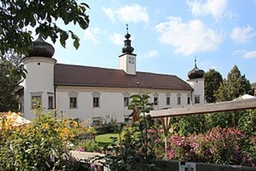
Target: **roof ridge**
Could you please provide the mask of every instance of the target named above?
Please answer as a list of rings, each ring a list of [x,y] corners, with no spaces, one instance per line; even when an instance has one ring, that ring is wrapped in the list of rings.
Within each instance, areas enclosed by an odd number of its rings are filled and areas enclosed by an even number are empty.
[[[122,69],[116,68],[106,68],[95,66],[82,65],[76,64],[70,64],[58,63],[54,64],[57,65],[63,65],[67,66],[82,67],[92,68],[99,69],[97,68],[101,69],[112,70],[116,70],[120,71],[120,70],[124,71]],[[149,74],[156,75],[169,76],[173,76],[177,77],[177,76],[173,74],[161,73],[155,73],[147,71],[136,71],[136,73],[140,73]]]

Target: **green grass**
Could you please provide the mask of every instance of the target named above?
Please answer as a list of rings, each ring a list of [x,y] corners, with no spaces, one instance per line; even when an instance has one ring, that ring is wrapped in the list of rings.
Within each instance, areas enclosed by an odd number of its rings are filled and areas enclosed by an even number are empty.
[[[108,145],[112,143],[111,137],[115,137],[119,138],[119,134],[117,133],[112,133],[108,134],[104,134],[98,135],[95,137],[96,142],[98,142],[98,145],[102,147],[106,145]]]

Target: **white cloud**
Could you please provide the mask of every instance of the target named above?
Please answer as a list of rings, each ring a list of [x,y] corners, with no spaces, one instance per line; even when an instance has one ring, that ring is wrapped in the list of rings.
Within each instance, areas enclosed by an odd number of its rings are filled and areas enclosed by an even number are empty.
[[[223,16],[227,16],[232,17],[232,15],[231,13],[227,11],[227,8],[228,0],[208,0],[204,3],[200,0],[187,0],[187,3],[190,8],[191,8],[192,14],[197,15],[204,16],[210,14],[216,19],[219,19],[223,17]]]
[[[147,8],[136,4],[132,4],[134,5],[127,5],[123,6],[118,9],[109,8],[103,7],[103,10],[108,17],[109,17],[111,21],[115,21],[117,20],[130,23],[131,22],[135,23],[142,22],[147,23],[149,20],[149,16],[147,10]]]
[[[183,22],[181,18],[179,17],[169,17],[169,21],[161,23],[155,26],[156,30],[160,33],[159,40],[164,43],[171,45],[175,47],[175,53],[180,53],[184,55],[188,55],[199,52],[213,51],[217,49],[218,49],[219,45],[222,41],[223,40],[223,36],[219,33],[212,29],[206,26],[199,20],[198,19],[189,21],[190,22]]]
[[[87,28],[84,33],[84,38],[87,39],[91,40],[92,41],[96,44],[99,44],[100,42],[99,36],[101,35],[101,30],[98,28]]]
[[[245,53],[247,51],[245,50],[236,50],[231,54],[234,55],[240,55]]]
[[[256,51],[251,51],[244,53],[243,57],[246,58],[256,58]]]
[[[116,21],[115,20],[115,13],[113,9],[109,8],[107,8],[103,7],[103,10],[105,14],[109,17],[112,22]]]
[[[122,45],[123,43],[123,39],[124,39],[122,35],[117,33],[113,33],[115,34],[109,36],[109,40],[113,43],[117,45]]]
[[[233,29],[230,36],[235,43],[244,43],[251,39],[251,38],[255,36],[255,33],[251,31],[253,31],[253,28],[249,26],[251,25],[246,25],[248,26],[244,28],[236,27]]]
[[[144,59],[148,59],[157,58],[159,56],[159,52],[156,50],[149,50],[149,51],[145,53],[142,57]]]

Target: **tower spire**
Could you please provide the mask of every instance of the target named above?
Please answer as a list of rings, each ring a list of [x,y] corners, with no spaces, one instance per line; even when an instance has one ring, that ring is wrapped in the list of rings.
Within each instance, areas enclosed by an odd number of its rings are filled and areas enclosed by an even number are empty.
[[[127,32],[128,35],[128,28],[129,30],[128,26],[130,25],[126,24],[126,28]]]
[[[126,40],[124,40],[124,47],[122,49],[122,53],[131,54],[133,54],[131,53],[135,50],[134,49],[131,45],[131,40],[129,39],[131,36],[128,31],[128,26],[130,25],[126,24],[126,28],[127,32],[125,36]]]
[[[196,65],[197,59],[197,58],[196,56],[194,60],[195,64],[195,68],[197,68],[197,63]]]

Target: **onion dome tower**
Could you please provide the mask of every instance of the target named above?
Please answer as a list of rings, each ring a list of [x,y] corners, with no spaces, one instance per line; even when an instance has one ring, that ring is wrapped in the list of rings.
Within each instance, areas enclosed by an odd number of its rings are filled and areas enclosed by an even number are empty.
[[[188,76],[189,80],[187,80],[187,81],[193,89],[192,96],[192,103],[195,104],[203,104],[204,102],[205,95],[204,94],[204,79],[203,77],[205,73],[204,70],[199,69],[197,66],[196,61],[196,57],[195,60],[195,64],[194,68],[190,71],[188,72]]]
[[[35,40],[32,44],[32,46],[29,52],[28,57],[35,57],[35,56],[39,57],[43,57],[52,58],[52,55],[53,57],[55,51],[54,47],[50,44],[44,41],[42,37],[40,35],[37,40]]]
[[[39,36],[38,39],[32,42],[32,46],[28,54],[28,56],[23,58],[22,61],[27,72],[26,80],[25,78],[24,83],[24,109],[23,113],[25,118],[29,119],[33,119],[36,115],[35,114],[35,109],[40,108],[44,110],[51,110],[55,108],[54,101],[55,103],[54,80],[54,66],[57,61],[53,57],[55,51],[53,46],[43,40],[43,38]]]
[[[191,79],[203,78],[205,72],[203,71],[205,70],[198,69],[196,62],[196,58],[195,60],[195,66],[192,70],[188,72],[188,76],[190,80]]]
[[[136,75],[136,54],[133,53],[134,49],[131,45],[131,41],[130,39],[131,35],[128,32],[128,24],[126,24],[126,26],[127,34],[125,35],[124,46],[122,49],[122,53],[119,57],[119,68],[124,70],[128,75]]]

